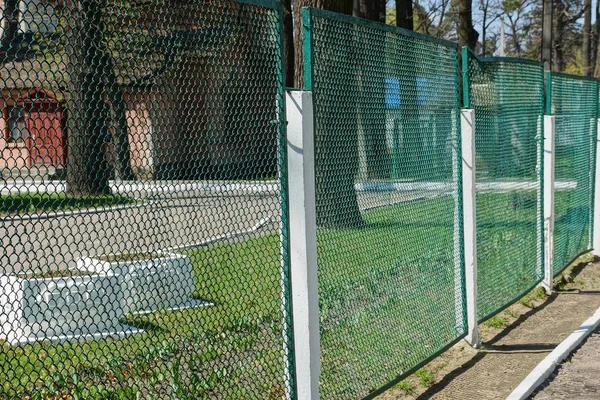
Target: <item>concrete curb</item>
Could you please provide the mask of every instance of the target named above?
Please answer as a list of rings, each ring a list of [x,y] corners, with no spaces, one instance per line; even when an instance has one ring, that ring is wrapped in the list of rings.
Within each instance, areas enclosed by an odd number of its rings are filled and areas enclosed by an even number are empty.
[[[593,332],[600,326],[600,307],[595,313],[561,343],[541,362],[536,367],[507,398],[507,400],[520,400],[528,398],[554,371],[559,364],[566,358]]]

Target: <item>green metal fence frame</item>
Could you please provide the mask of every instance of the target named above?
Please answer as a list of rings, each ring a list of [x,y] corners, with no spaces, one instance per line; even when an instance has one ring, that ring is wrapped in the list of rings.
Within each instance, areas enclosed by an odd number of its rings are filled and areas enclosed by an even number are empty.
[[[597,166],[596,165],[597,141],[596,137],[590,137],[590,158],[590,198],[589,227],[588,226],[589,235],[588,248],[576,254],[570,259],[568,259],[562,267],[557,271],[552,273],[554,278],[559,275],[571,264],[580,257],[592,251],[593,232],[595,201],[595,182]],[[571,74],[560,72],[546,71],[546,77],[545,81],[546,87],[546,94],[545,98],[546,106],[546,115],[556,115],[553,111],[553,107],[552,97],[554,88],[552,82],[554,77],[560,77],[580,81],[590,81],[596,83],[596,119],[595,117],[596,124],[600,116],[600,79],[592,77]],[[599,136],[600,132],[596,131],[596,136]]]
[[[341,22],[347,24],[373,28],[379,30],[439,44],[456,51],[455,65],[456,73],[454,81],[455,85],[459,88],[460,66],[460,46],[454,42],[422,34],[409,30],[320,9],[305,6],[302,10],[303,54],[303,66],[304,90],[313,92],[314,88],[313,31],[312,21],[315,16]],[[458,237],[460,247],[461,281],[462,288],[461,293],[463,327],[465,331],[452,341],[417,364],[398,375],[386,384],[370,392],[364,399],[372,399],[388,390],[445,352],[466,337],[468,331],[467,326],[466,285],[464,245],[464,226],[462,192],[462,168],[460,122],[460,115],[458,115],[458,132],[455,139],[457,155],[456,159],[457,177],[457,194],[458,198],[457,205],[457,215],[459,227]],[[458,114],[460,114],[460,101],[461,97],[460,90],[457,94]]]
[[[538,165],[537,178],[539,185],[537,200],[537,211],[538,215],[537,226],[538,235],[537,258],[537,269],[541,271],[541,276],[524,291],[505,303],[494,311],[485,316],[478,319],[478,323],[483,323],[510,306],[540,284],[544,278],[545,251],[544,218],[544,151],[544,97],[540,98],[540,107],[542,111],[541,117],[539,137],[537,146],[538,154],[537,161]],[[461,54],[462,62],[462,73],[463,105],[465,109],[471,108],[470,92],[469,65],[469,57],[473,57],[479,62],[483,64],[487,63],[492,64],[504,63],[533,65],[543,69],[543,64],[537,61],[512,57],[479,57],[470,49],[463,45]],[[544,76],[542,73],[542,85],[544,82]],[[477,114],[475,118],[477,121]]]

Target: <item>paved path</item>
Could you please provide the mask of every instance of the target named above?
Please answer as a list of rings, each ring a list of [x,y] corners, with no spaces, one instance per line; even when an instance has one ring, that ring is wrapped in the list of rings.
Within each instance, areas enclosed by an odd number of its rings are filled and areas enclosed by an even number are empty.
[[[443,354],[439,362],[443,372],[441,376],[436,375],[436,384],[427,389],[419,388],[414,394],[408,394],[400,388],[394,388],[383,394],[381,399],[408,400],[424,400],[433,399],[456,400],[486,400],[505,399],[539,363],[560,343],[600,307],[600,262],[579,269],[572,275],[579,283],[575,286],[581,291],[556,295],[535,309],[530,310],[516,319],[511,326],[503,330],[491,330],[498,333],[491,335],[484,331],[484,348],[477,352],[465,345],[449,351],[446,358]],[[523,305],[517,304],[510,308],[514,310],[526,310]],[[443,364],[450,365],[448,370]],[[437,362],[433,360],[431,368]],[[600,399],[600,394],[595,398]]]
[[[23,218],[17,215],[0,217],[0,274],[33,273],[73,268],[80,257],[110,254],[150,252],[173,248],[194,247],[217,238],[227,237],[246,232],[243,236],[248,237],[255,227],[258,234],[277,232],[280,221],[280,195],[278,185],[266,182],[231,183],[219,182],[160,182],[113,184],[113,192],[133,197],[140,200],[140,205],[89,210],[89,212],[65,213],[49,216],[28,214]],[[391,192],[358,192],[359,207],[364,211],[370,209],[428,197],[437,197],[439,193],[410,190]],[[3,188],[8,192],[26,192],[63,190],[59,182],[42,186],[39,181]]]
[[[573,355],[571,359],[563,363],[555,372],[548,382],[532,398],[536,400],[600,399],[600,329],[597,329]]]

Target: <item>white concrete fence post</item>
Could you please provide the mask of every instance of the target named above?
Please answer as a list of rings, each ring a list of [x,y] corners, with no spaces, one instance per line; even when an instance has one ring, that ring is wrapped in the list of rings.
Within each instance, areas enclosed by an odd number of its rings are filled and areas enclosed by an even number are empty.
[[[319,314],[318,299],[316,221],[314,150],[314,126],[312,93],[304,91],[287,92],[286,103],[288,171],[289,225],[291,283],[294,341],[294,349],[297,395],[297,400],[319,400],[320,350]]]
[[[544,165],[544,229],[544,277],[541,285],[545,289],[548,294],[552,294],[553,282],[554,228],[554,221],[555,217],[554,212],[555,176],[555,116],[546,115],[544,122],[544,155],[543,159]]]
[[[598,126],[596,141],[595,173],[594,190],[594,195],[593,224],[592,241],[593,255],[600,256],[600,118],[597,122]]]
[[[465,340],[472,346],[476,348],[480,345],[477,314],[477,253],[476,230],[476,179],[475,156],[475,111],[471,109],[462,109],[461,114],[461,134],[462,168],[463,210],[464,218],[463,222],[464,238],[465,282],[467,309],[467,333]]]

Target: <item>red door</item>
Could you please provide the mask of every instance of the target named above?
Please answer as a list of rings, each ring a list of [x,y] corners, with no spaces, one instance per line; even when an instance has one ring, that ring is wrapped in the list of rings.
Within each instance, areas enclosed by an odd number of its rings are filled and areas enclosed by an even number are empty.
[[[29,136],[30,150],[30,156],[34,165],[39,165],[59,167],[64,167],[64,152],[62,132],[62,114],[61,110],[55,107],[49,108],[44,106],[43,109],[33,108],[26,114],[27,128]]]

